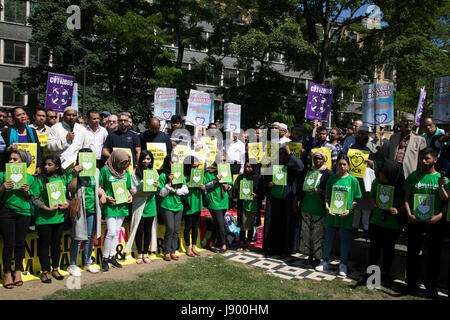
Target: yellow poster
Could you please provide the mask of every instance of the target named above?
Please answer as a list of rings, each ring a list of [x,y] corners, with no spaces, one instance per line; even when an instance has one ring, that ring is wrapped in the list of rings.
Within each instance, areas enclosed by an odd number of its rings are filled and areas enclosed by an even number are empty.
[[[370,152],[371,151],[366,151],[354,149],[349,149],[347,154],[349,158],[350,162],[350,166],[349,173],[354,176],[358,178],[364,178],[367,166],[367,162]]]
[[[296,157],[300,159],[301,158],[302,148],[302,143],[290,142],[286,142],[286,146],[288,146],[292,154]]]
[[[114,146],[113,151],[116,150],[123,150],[127,152],[130,156],[131,160],[129,168],[129,174],[131,175],[133,171],[133,157],[130,149],[128,148],[119,148],[115,147]]]
[[[317,151],[324,153],[327,159],[327,168],[330,170],[332,170],[331,152],[330,148],[324,147],[326,148],[319,148],[311,149],[311,153],[313,153]]]
[[[212,139],[209,137],[202,137],[202,140],[208,148],[209,150],[209,158],[208,156],[207,161],[210,165],[211,164],[215,161],[215,158],[217,150],[217,141],[216,139]]]
[[[177,145],[173,148],[173,152],[178,158],[180,163],[183,163],[185,158],[189,155],[190,151],[191,151],[189,147],[184,145]]]
[[[164,160],[167,154],[167,150],[166,145],[165,143],[147,143],[147,150],[153,153],[154,161],[153,169],[157,169],[158,170],[162,168]]]
[[[248,153],[249,159],[255,159],[256,161],[256,163],[261,163],[264,153],[263,147],[263,143],[261,142],[258,142],[254,143],[248,143]]]
[[[48,138],[48,134],[38,134],[38,139],[40,143],[41,148],[42,147],[46,147],[47,145]]]
[[[27,169],[27,173],[32,175],[35,173],[37,165],[37,143],[14,143],[19,147],[17,148],[26,151],[28,151],[32,156],[32,162],[28,168]]]

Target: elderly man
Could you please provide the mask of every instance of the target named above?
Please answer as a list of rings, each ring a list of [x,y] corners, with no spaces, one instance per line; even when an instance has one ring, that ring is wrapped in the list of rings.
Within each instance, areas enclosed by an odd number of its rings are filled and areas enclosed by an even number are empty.
[[[51,127],[57,123],[57,116],[56,112],[50,109],[47,109],[46,112],[46,125],[50,127]]]
[[[76,150],[84,148],[89,148],[90,146],[89,136],[87,130],[81,125],[77,123],[77,110],[72,107],[67,107],[64,111],[64,113],[62,121],[52,126],[49,132],[47,147],[52,153],[59,156],[72,146]]]
[[[112,152],[114,148],[126,148],[131,150],[132,157],[133,161],[133,166],[135,167],[141,151],[141,143],[138,134],[133,131],[129,130],[129,115],[125,112],[119,113],[119,123],[118,130],[110,133],[106,139],[103,145],[103,149],[102,153],[104,158],[108,159]]]
[[[387,146],[383,143],[379,151],[381,152],[383,157],[396,162],[403,166],[403,170],[405,179],[413,172],[417,170],[418,167],[419,151],[427,147],[425,138],[413,132],[415,118],[412,113],[402,114],[400,125],[400,131],[393,134],[390,138],[389,143]]]
[[[101,119],[100,120],[101,126],[106,127],[107,125],[108,118],[111,114],[111,113],[107,111],[103,111],[102,113],[101,111],[100,117]]]
[[[118,119],[117,115],[109,115],[106,124],[106,128],[109,134],[117,130],[118,126]]]
[[[445,131],[439,128],[433,123],[433,119],[430,117],[424,117],[421,121],[421,126],[424,133],[421,135],[426,139],[427,147],[430,147],[431,141],[434,136],[441,135],[445,134]]]
[[[346,154],[351,145],[355,143],[355,138],[360,126],[364,125],[362,120],[355,120],[353,124],[353,135],[348,135],[344,141],[343,148],[343,153],[345,153]]]

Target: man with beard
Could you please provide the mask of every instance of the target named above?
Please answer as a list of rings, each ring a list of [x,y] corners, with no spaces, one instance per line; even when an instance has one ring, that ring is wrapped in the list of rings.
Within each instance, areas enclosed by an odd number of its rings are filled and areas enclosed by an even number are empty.
[[[72,107],[65,108],[62,121],[52,126],[49,132],[47,147],[51,152],[59,156],[68,148],[72,145],[76,146],[77,149],[88,148],[90,147],[89,135],[85,127],[77,123],[77,110]]]
[[[408,113],[401,116],[400,131],[393,134],[391,137],[387,146],[383,143],[380,149],[382,156],[402,165],[404,173],[405,179],[413,172],[417,169],[419,151],[426,147],[426,141],[424,137],[420,136],[413,132],[415,118],[413,114]]]
[[[437,161],[437,153],[431,148],[426,148],[419,151],[419,159],[420,169],[412,173],[405,182],[403,188],[405,191],[405,199],[404,203],[408,218],[407,233],[406,280],[407,286],[403,292],[409,294],[414,292],[418,287],[418,270],[419,254],[425,238],[428,249],[426,280],[425,284],[428,297],[435,299],[438,297],[437,289],[440,267],[440,257],[442,242],[445,232],[445,217],[447,208],[448,192],[449,188],[448,179],[434,169]]]

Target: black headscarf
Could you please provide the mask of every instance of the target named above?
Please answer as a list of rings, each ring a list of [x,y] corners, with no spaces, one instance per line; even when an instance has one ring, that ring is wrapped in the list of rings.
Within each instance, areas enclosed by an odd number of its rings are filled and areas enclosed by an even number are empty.
[[[403,190],[402,192],[402,187],[405,180],[402,166],[399,164],[390,160],[386,160],[381,167],[380,170],[383,174],[388,180],[388,185],[394,186],[395,187],[394,198],[398,198],[402,196]]]

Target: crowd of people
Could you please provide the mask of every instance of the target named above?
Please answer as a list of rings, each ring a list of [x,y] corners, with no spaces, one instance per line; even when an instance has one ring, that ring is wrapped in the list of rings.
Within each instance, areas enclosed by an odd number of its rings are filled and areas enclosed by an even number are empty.
[[[104,219],[107,229],[100,271],[122,267],[116,256],[116,248],[121,227],[126,218],[130,221],[130,237],[125,251],[130,253],[134,242],[137,252],[136,264],[149,263],[149,247],[157,217],[163,218],[165,227],[163,260],[168,261],[180,259],[176,253],[181,221],[185,219],[184,238],[187,256],[194,257],[200,255],[197,244],[201,212],[208,209],[215,227],[208,250],[222,253],[227,251],[225,215],[228,209],[236,209],[240,234],[238,251],[248,250],[254,237],[254,229],[264,220],[263,252],[267,256],[275,255],[285,257],[300,251],[308,256],[307,264],[321,272],[327,271],[336,233],[339,232],[340,246],[339,275],[347,276],[352,230],[361,229],[370,242],[367,265],[381,265],[382,280],[389,285],[395,245],[403,231],[407,236],[406,283],[405,293],[417,290],[421,275],[417,269],[419,256],[424,240],[428,250],[428,256],[425,286],[430,297],[437,297],[441,249],[449,231],[448,212],[450,161],[450,136],[448,124],[439,129],[429,116],[421,120],[421,135],[414,131],[414,114],[403,114],[392,135],[387,139],[385,129],[376,130],[359,120],[352,122],[347,128],[316,126],[313,133],[307,133],[302,123],[289,128],[286,124],[276,122],[267,127],[256,128],[255,138],[245,133],[227,135],[227,139],[214,139],[221,133],[216,123],[209,124],[207,131],[200,132],[186,124],[181,116],[175,115],[168,122],[150,118],[143,133],[134,123],[129,111],[114,115],[107,111],[90,110],[84,122],[75,108],[67,107],[62,115],[37,107],[30,116],[24,108],[17,107],[11,110],[0,110],[0,181],[0,230],[3,237],[3,281],[5,289],[23,285],[22,277],[26,233],[34,226],[38,234],[38,255],[42,270],[41,281],[47,283],[65,278],[59,272],[61,240],[66,220],[71,220],[72,238],[68,271],[72,276],[82,276],[77,263],[81,245],[84,240],[84,268],[91,273],[99,273],[92,261],[92,247],[95,236],[100,237],[100,224]],[[273,145],[270,153],[278,155],[276,164],[285,167],[286,183],[276,183],[274,163],[263,164],[248,153],[251,142]],[[14,182],[6,180],[5,163],[26,163],[28,167],[34,159],[37,169],[20,188],[14,188]],[[148,143],[165,144],[166,155],[158,171],[159,177],[153,184],[155,191],[144,191],[144,172],[155,167],[156,155],[146,148]],[[68,167],[68,152],[95,152],[97,167],[95,176],[79,176],[83,168],[78,162]],[[364,178],[350,175],[351,159],[347,153],[355,149],[368,153]],[[50,207],[46,185],[60,179],[66,190],[66,203]],[[381,208],[377,199],[380,186],[393,188],[393,202],[390,208]],[[417,196],[425,196],[431,209],[429,217],[423,220],[415,214]],[[216,142],[217,154],[212,162],[205,162],[198,151],[207,149],[206,137]],[[126,184],[128,202],[116,204],[113,184],[122,181]],[[235,182],[221,182],[225,176],[217,169],[221,163],[229,163]],[[195,187],[190,185],[192,169],[202,168],[205,172],[201,183]],[[240,198],[241,184],[246,181],[252,182],[252,197],[244,200]],[[18,147],[17,143],[38,143],[36,158]],[[176,183],[172,166],[182,162],[185,176]],[[344,212],[336,213],[333,198],[339,194],[343,195]],[[182,159],[173,150],[179,145],[188,146],[189,154]],[[268,140],[263,133],[265,129],[277,129],[279,136]],[[49,135],[45,146],[40,143],[40,135]],[[291,149],[293,144],[302,144],[298,153]],[[277,151],[272,142],[280,143]],[[11,268],[13,256],[15,271]]]

